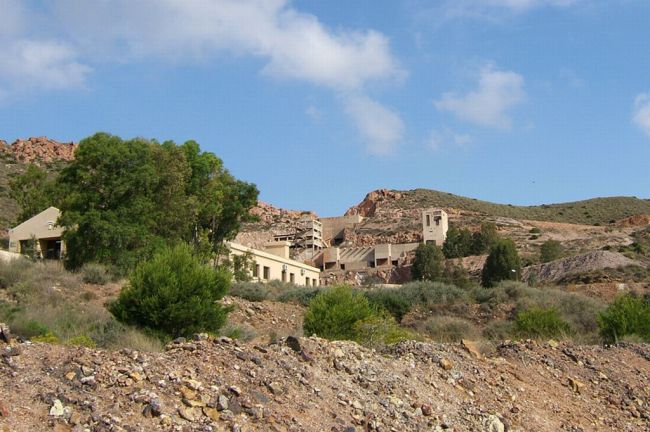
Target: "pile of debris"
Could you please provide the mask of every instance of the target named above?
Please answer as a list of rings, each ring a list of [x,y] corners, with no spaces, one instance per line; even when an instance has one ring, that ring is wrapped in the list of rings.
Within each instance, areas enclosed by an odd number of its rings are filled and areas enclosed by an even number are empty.
[[[0,363],[0,431],[142,431],[165,430],[190,431],[364,431],[450,430],[459,431],[641,431],[650,428],[650,345],[627,345],[611,348],[577,346],[550,341],[542,344],[533,342],[505,343],[486,355],[472,342],[446,345],[406,342],[394,345],[379,353],[350,342],[330,342],[314,337],[298,339],[290,336],[275,344],[245,344],[235,340],[198,335],[192,340],[179,339],[168,345],[164,353],[145,353],[125,349],[115,352],[40,343],[0,344],[3,359]]]

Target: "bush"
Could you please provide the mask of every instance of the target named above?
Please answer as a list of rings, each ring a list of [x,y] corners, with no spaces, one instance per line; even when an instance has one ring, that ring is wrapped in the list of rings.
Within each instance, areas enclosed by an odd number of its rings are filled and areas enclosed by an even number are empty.
[[[69,339],[64,343],[67,345],[74,346],[78,346],[90,348],[96,348],[97,346],[96,342],[92,339],[86,335],[80,335]]]
[[[555,308],[542,308],[536,307],[528,310],[519,312],[515,319],[514,326],[516,333],[522,337],[543,338],[563,337],[570,333],[571,330],[569,324],[563,319]]]
[[[411,304],[402,294],[399,289],[392,289],[389,288],[385,289],[379,289],[371,291],[367,291],[365,294],[369,301],[378,308],[387,310],[394,318],[397,322],[401,322],[403,316],[409,312],[411,308]]]
[[[307,307],[313,299],[320,293],[324,290],[323,288],[295,287],[278,295],[277,300],[281,302],[298,304]]]
[[[90,263],[83,266],[81,271],[82,277],[83,282],[88,284],[103,285],[107,284],[111,279],[110,274],[105,266],[98,264],[94,263]]]
[[[117,300],[109,305],[110,312],[121,322],[142,327],[162,336],[179,337],[201,332],[217,332],[225,322],[228,311],[215,302],[224,296],[229,286],[231,277],[229,273],[202,265],[186,244],[163,249],[151,259],[138,266],[129,278],[129,282],[122,290]]]
[[[404,298],[407,302],[413,306],[417,305],[429,308],[438,305],[447,305],[459,302],[467,301],[468,297],[468,292],[453,285],[437,282],[422,281],[420,282],[412,282],[404,285],[397,290]]]
[[[60,340],[57,336],[50,332],[47,333],[42,335],[36,336],[31,338],[31,341],[52,344],[59,344]]]
[[[389,316],[377,316],[373,315],[365,319],[356,322],[354,326],[355,340],[359,343],[370,348],[379,348],[388,345],[411,339],[417,339],[416,335],[399,326],[393,317]]]
[[[644,298],[630,294],[626,294],[617,298],[607,309],[598,316],[598,322],[600,329],[600,333],[606,343],[616,343],[625,336],[632,335],[637,335],[646,342],[650,342],[650,300],[648,297]]]
[[[306,335],[314,334],[332,340],[356,340],[355,324],[376,314],[368,300],[362,293],[354,292],[349,286],[341,285],[324,291],[317,295],[310,303],[305,315],[303,328]]]
[[[503,341],[512,338],[514,333],[514,325],[511,321],[499,320],[497,321],[492,321],[486,325],[487,326],[483,329],[482,336],[490,340]]]
[[[463,339],[476,339],[479,335],[478,329],[470,322],[461,318],[446,316],[435,316],[426,320],[422,328],[434,341],[448,343],[457,342]]]
[[[245,299],[249,301],[258,302],[268,299],[269,295],[269,291],[267,287],[261,283],[249,282],[234,282],[229,292],[230,295],[238,297]]]
[[[502,280],[515,280],[519,279],[521,263],[514,242],[509,239],[503,239],[498,241],[491,251],[482,270],[482,285],[486,287],[492,287],[496,283]]]
[[[564,250],[560,242],[555,240],[548,240],[542,244],[540,251],[540,260],[544,263],[556,260],[562,257]]]

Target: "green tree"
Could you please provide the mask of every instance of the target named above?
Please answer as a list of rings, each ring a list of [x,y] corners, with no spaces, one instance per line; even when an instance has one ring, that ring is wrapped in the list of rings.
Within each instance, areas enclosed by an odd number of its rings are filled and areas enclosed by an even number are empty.
[[[60,195],[53,180],[49,179],[46,171],[34,165],[29,164],[24,173],[14,178],[9,182],[10,190],[9,194],[11,198],[15,200],[20,207],[21,211],[18,217],[19,223],[24,221],[39,213],[49,207],[57,204]]]
[[[452,226],[448,231],[442,250],[446,258],[456,258],[468,256],[471,254],[472,248],[472,235],[470,231],[466,229],[460,229]]]
[[[415,252],[415,258],[412,267],[412,280],[426,280],[433,281],[440,280],[444,271],[444,262],[445,258],[441,248],[433,244],[420,244]]]
[[[564,252],[562,245],[559,241],[555,240],[546,240],[542,245],[540,251],[540,260],[544,263],[552,261],[561,258]]]
[[[131,275],[128,283],[122,290],[117,300],[109,305],[110,312],[121,322],[142,327],[154,333],[171,337],[186,336],[199,332],[216,332],[225,322],[228,311],[216,302],[224,296],[230,285],[231,274],[221,269],[216,270],[201,263],[193,254],[189,245],[181,244],[176,246],[164,248],[147,261],[139,265]]]
[[[349,286],[337,286],[320,293],[311,301],[305,314],[303,328],[306,335],[316,334],[321,337],[332,340],[355,340],[356,336],[355,324],[376,314],[368,300],[362,293],[353,291]]]
[[[137,262],[150,256],[158,248],[181,241],[192,242],[204,261],[214,258],[224,241],[233,238],[242,222],[249,219],[248,211],[257,201],[257,190],[254,185],[237,180],[224,168],[220,159],[210,152],[201,152],[197,143],[189,141],[179,147],[170,140],[163,143],[141,139],[126,140],[104,133],[99,133],[81,141],[77,150],[75,160],[61,172],[56,185],[65,194],[60,206],[62,213],[60,224],[65,227],[64,238],[68,246],[65,266],[74,269],[93,261],[116,266],[124,271],[133,268]]]
[[[472,235],[471,255],[480,255],[486,253],[491,250],[492,247],[498,243],[499,237],[496,225],[490,222],[485,222],[481,224],[480,231],[476,232]]]
[[[482,285],[486,287],[491,287],[497,282],[504,280],[518,280],[521,269],[520,259],[514,242],[510,239],[501,239],[493,246],[484,266],[482,272]]]

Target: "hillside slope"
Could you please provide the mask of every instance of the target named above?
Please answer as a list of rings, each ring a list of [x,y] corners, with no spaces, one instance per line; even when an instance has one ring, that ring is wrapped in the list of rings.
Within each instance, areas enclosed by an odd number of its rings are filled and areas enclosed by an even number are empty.
[[[650,199],[641,199],[634,197],[617,197],[597,198],[580,201],[556,204],[548,204],[533,206],[518,206],[498,204],[460,196],[449,193],[425,189],[417,189],[406,191],[380,190],[369,193],[361,203],[349,209],[345,214],[360,214],[364,216],[374,216],[379,213],[391,210],[395,211],[416,208],[441,207],[515,219],[561,222],[580,224],[605,224],[635,215],[650,214]]]
[[[119,430],[140,431],[167,430],[200,431],[412,431],[419,430],[490,431],[641,431],[650,428],[650,345],[627,345],[615,348],[585,347],[564,344],[504,343],[489,358],[476,358],[459,344],[446,345],[403,342],[378,353],[348,342],[329,342],[311,336],[286,344],[256,345],[223,339],[173,343],[161,354],[130,351],[111,352],[37,343],[4,348],[0,371],[0,430],[21,431]]]

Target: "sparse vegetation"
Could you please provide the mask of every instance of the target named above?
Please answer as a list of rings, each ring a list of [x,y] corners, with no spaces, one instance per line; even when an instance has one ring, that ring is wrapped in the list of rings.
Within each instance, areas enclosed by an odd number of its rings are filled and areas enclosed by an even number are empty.
[[[570,326],[560,315],[557,309],[552,307],[548,308],[534,307],[530,309],[518,312],[514,322],[514,329],[517,335],[526,338],[561,338],[569,334],[571,330]]]
[[[447,316],[433,316],[425,321],[422,327],[425,334],[435,341],[447,343],[452,342],[458,342],[462,339],[476,339],[480,334],[479,330],[469,321],[462,318]]]

